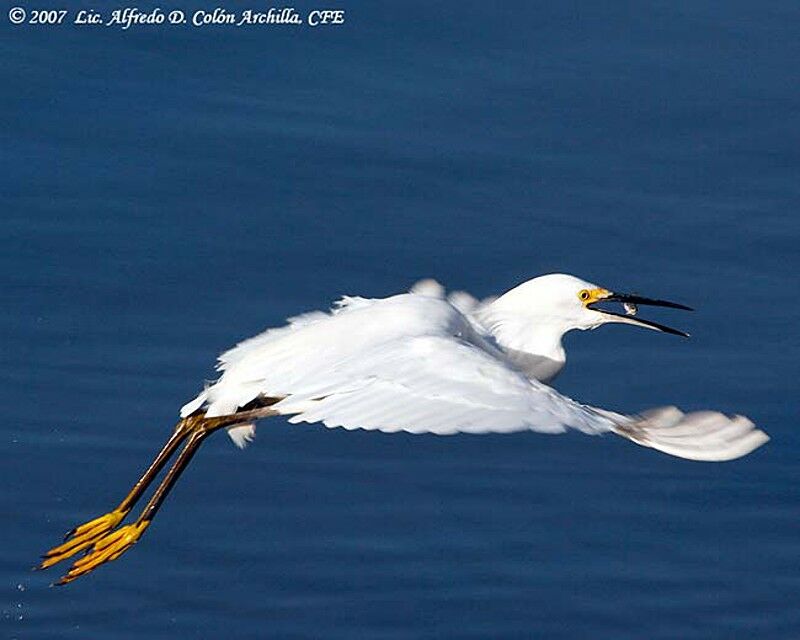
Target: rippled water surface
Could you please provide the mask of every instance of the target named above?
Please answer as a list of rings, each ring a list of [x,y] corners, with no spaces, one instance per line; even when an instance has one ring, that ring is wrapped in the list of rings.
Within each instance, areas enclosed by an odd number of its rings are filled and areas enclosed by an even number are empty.
[[[799,74],[798,5],[794,2],[679,2],[595,3],[346,3],[347,23],[339,29],[14,28],[0,15],[2,162],[0,259],[3,488],[0,497],[1,636],[12,638],[609,638],[799,638],[800,575],[798,389]],[[743,460],[719,465],[679,461],[610,437],[517,435],[434,437],[351,432],[265,421],[253,446],[240,453],[223,436],[209,440],[140,545],[116,563],[63,589],[47,588],[58,573],[30,573],[29,567],[66,529],[114,506],[168,434],[179,407],[210,377],[217,352],[289,315],[324,306],[340,294],[390,295],[426,275],[485,296],[554,269],[603,284],[688,302],[695,314],[648,314],[692,331],[691,341],[620,326],[567,337],[570,362],[557,387],[582,401],[629,412],[667,403],[745,413],[771,433],[772,443]]]

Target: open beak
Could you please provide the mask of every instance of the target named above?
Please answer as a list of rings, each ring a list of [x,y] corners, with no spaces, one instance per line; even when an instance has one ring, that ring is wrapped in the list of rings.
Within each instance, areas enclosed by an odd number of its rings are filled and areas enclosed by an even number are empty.
[[[664,300],[652,299],[633,294],[616,293],[605,290],[600,291],[596,290],[592,292],[595,299],[585,305],[586,307],[606,316],[608,322],[624,323],[685,337],[689,337],[688,333],[652,321],[640,319],[635,317],[638,305],[655,306],[691,311],[690,307],[677,303]],[[624,307],[627,313],[620,313],[600,308],[596,305],[607,302],[620,302]]]

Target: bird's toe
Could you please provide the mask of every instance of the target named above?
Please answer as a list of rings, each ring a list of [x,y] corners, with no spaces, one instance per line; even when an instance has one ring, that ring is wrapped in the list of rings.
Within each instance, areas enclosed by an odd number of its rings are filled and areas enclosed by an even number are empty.
[[[60,585],[66,584],[92,571],[103,564],[115,560],[136,543],[149,525],[149,521],[140,521],[123,527],[106,535],[95,541],[94,545],[88,553],[74,562],[70,570],[55,584]]]
[[[125,516],[127,512],[114,510],[79,526],[68,533],[64,543],[51,549],[44,554],[38,569],[45,569],[89,547],[117,526]]]

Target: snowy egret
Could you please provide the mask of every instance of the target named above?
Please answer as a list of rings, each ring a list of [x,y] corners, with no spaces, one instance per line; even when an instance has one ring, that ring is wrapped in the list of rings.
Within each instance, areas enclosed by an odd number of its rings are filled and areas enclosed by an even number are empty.
[[[164,499],[207,435],[223,427],[240,448],[253,438],[256,420],[275,415],[289,416],[289,422],[321,422],[328,427],[438,434],[531,431],[560,434],[570,428],[589,434],[612,433],[668,454],[693,460],[722,461],[744,456],[769,440],[748,418],[706,411],[685,414],[675,407],[659,408],[633,416],[579,404],[547,386],[567,361],[561,338],[567,331],[593,329],[607,323],[622,323],[683,336],[683,332],[636,316],[640,304],[690,310],[681,304],[611,291],[569,275],[552,274],[528,280],[497,298],[479,302],[464,292],[446,296],[442,287],[433,281],[420,282],[411,292],[383,299],[343,297],[330,312],[313,312],[290,319],[286,326],[267,330],[220,355],[217,368],[221,376],[184,407],[173,434],[147,470],[116,509],[70,531],[64,543],[46,553],[39,568],[46,568],[85,549],[87,553],[75,562],[58,584],[65,584],[116,558],[136,543],[152,521]],[[117,527],[182,443],[183,448],[135,523]],[[624,312],[609,310],[607,303],[622,303]]]

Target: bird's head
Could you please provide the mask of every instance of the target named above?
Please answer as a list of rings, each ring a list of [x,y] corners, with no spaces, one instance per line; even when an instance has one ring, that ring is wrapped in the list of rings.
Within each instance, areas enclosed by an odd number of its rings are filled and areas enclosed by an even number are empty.
[[[687,333],[659,323],[636,317],[639,305],[657,306],[685,310],[692,310],[684,305],[664,300],[648,298],[633,294],[615,292],[570,275],[562,274],[550,274],[532,279],[516,287],[497,299],[494,304],[508,312],[514,312],[523,317],[527,316],[537,323],[549,324],[562,333],[575,329],[586,330],[610,323],[623,323],[681,336],[688,337]],[[622,306],[620,310],[613,310],[614,302]]]

